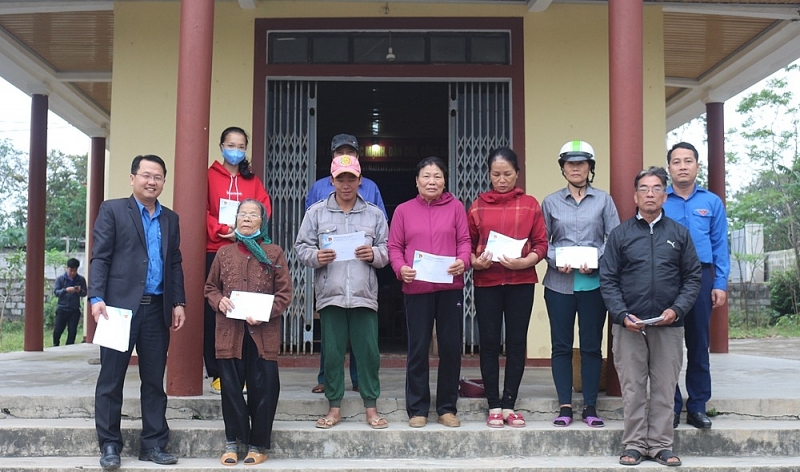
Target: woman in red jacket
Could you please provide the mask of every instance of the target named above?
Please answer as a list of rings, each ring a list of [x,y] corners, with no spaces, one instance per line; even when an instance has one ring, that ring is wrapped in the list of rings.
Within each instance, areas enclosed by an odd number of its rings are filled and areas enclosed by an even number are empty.
[[[207,229],[206,258],[206,277],[219,249],[235,241],[234,229],[236,220],[236,211],[240,202],[246,199],[255,199],[264,205],[267,217],[271,219],[271,206],[269,197],[261,180],[250,170],[250,164],[245,158],[249,141],[247,133],[239,127],[228,127],[222,132],[220,140],[220,151],[223,159],[212,164],[208,171],[208,191],[206,225]],[[215,311],[205,302],[204,325],[204,342],[203,353],[208,377],[212,379],[211,388],[212,393],[220,393],[219,371],[217,367],[215,352],[215,334],[216,324]]]
[[[516,186],[519,170],[516,153],[508,147],[502,147],[490,153],[488,160],[489,176],[493,190],[480,194],[469,210],[468,219],[472,247],[471,264],[473,268],[474,294],[480,340],[480,366],[489,408],[487,426],[501,429],[505,424],[511,427],[525,427],[525,421],[522,415],[515,412],[514,408],[525,365],[525,355],[528,327],[533,305],[534,285],[538,280],[534,265],[546,257],[548,244],[545,225],[541,209],[537,200]],[[503,320],[505,320],[506,361],[503,394],[501,399],[499,391],[499,358]]]

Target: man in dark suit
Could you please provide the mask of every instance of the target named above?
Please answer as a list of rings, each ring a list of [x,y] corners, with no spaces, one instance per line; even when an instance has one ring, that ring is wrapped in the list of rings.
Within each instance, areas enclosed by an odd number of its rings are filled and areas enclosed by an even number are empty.
[[[141,385],[142,431],[140,441],[139,460],[155,462],[159,464],[174,464],[178,459],[165,450],[169,434],[166,418],[167,398],[163,384],[170,333],[181,328],[185,321],[185,299],[178,215],[160,204],[157,199],[162,192],[167,171],[164,161],[159,156],[147,155],[133,158],[130,180],[134,194],[130,197],[106,201],[101,205],[93,232],[94,241],[89,273],[89,297],[95,322],[102,316],[107,319],[106,305],[133,311],[128,350],[124,352],[100,347],[101,366],[95,392],[95,422],[101,454],[100,465],[105,471],[119,468],[123,442],[120,428],[124,381],[132,350],[136,347]]]

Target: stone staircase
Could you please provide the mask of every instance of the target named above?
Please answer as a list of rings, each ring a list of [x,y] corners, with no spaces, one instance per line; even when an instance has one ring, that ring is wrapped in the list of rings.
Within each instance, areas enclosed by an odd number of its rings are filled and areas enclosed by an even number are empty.
[[[310,392],[317,369],[281,368],[282,391],[275,423],[269,460],[260,465],[227,467],[218,463],[224,438],[219,396],[171,397],[167,406],[171,430],[169,450],[181,458],[175,466],[160,466],[136,459],[141,414],[138,399],[138,375],[132,366],[126,379],[123,427],[125,442],[121,470],[136,472],[170,470],[215,472],[241,468],[301,472],[331,471],[517,471],[592,472],[629,471],[635,468],[618,464],[622,437],[621,399],[600,394],[598,411],[608,424],[604,429],[592,429],[577,420],[569,428],[555,428],[549,423],[558,409],[549,369],[527,368],[516,409],[529,421],[526,428],[489,429],[485,426],[486,400],[461,398],[458,406],[462,427],[453,429],[437,424],[433,412],[425,429],[408,428],[403,395],[404,369],[381,369],[382,392],[377,409],[391,422],[387,430],[372,430],[367,426],[359,394],[347,390],[342,406],[343,422],[328,431],[314,428],[314,421],[328,410],[324,397]],[[716,395],[709,406],[718,412],[712,430],[698,430],[683,423],[676,431],[674,451],[684,460],[682,470],[709,472],[800,472],[800,361],[729,355],[712,356]],[[55,352],[0,355],[0,368],[6,382],[0,385],[0,472],[55,472],[100,471],[93,418],[93,391],[97,368],[84,362],[94,351],[89,347],[77,347]],[[637,469],[665,469],[653,461],[644,461]],[[478,376],[476,368],[466,368],[465,376]],[[575,411],[580,411],[580,394],[575,394]]]

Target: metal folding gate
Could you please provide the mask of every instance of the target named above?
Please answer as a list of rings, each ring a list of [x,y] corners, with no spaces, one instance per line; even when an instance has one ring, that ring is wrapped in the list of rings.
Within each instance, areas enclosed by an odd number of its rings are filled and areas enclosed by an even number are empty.
[[[449,84],[450,96],[449,187],[452,193],[464,203],[467,209],[481,192],[489,189],[487,159],[490,151],[499,147],[511,145],[511,102],[508,82],[458,82]],[[476,314],[474,305],[472,271],[468,271],[465,278],[464,299],[464,329],[463,352],[473,353],[479,343]]]
[[[272,198],[273,213],[271,231],[274,242],[283,248],[286,254],[294,288],[293,301],[282,317],[282,354],[289,354],[313,351],[313,327],[314,303],[312,270],[300,265],[293,248],[295,239],[305,211],[305,197],[316,176],[316,107],[317,81],[267,80],[266,123],[266,171],[265,182]],[[480,192],[488,189],[486,158],[490,150],[511,144],[511,102],[509,82],[451,82],[449,88],[449,159],[450,175],[449,188],[468,208]],[[473,352],[478,343],[471,274],[469,272],[464,293],[464,352]]]

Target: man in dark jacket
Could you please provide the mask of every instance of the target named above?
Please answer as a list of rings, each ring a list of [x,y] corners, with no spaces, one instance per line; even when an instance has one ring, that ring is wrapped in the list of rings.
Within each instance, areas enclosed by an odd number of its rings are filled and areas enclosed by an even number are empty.
[[[666,199],[667,175],[663,168],[651,167],[637,174],[634,184],[637,215],[611,231],[601,263],[601,292],[614,324],[612,328],[614,364],[618,372],[622,391],[624,416],[623,454],[619,462],[624,465],[637,465],[645,455],[666,466],[680,466],[681,460],[671,452],[674,432],[672,421],[675,387],[681,370],[683,358],[683,318],[693,306],[701,286],[701,267],[688,229],[663,215],[662,207]],[[650,384],[648,405],[648,379]]]
[[[67,262],[67,267],[65,273],[55,279],[54,294],[58,299],[53,336],[53,346],[59,346],[61,337],[66,327],[68,331],[66,345],[74,344],[81,315],[80,298],[87,296],[87,286],[85,278],[78,274],[79,261],[71,257]]]

